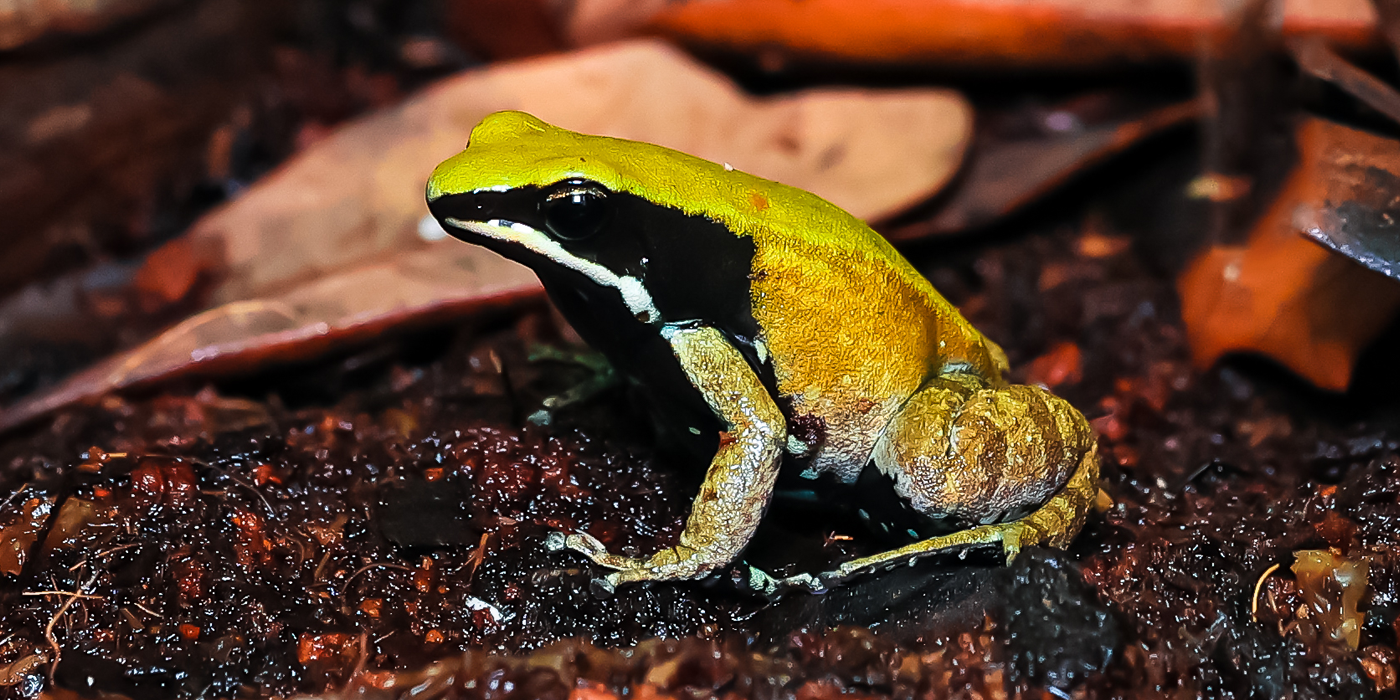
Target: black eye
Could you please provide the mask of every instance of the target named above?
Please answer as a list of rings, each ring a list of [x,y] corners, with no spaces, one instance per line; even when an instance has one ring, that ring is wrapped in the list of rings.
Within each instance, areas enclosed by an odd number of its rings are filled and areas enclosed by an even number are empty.
[[[574,180],[559,184],[554,191],[545,197],[542,207],[547,230],[556,238],[573,241],[585,239],[597,234],[609,221],[612,207],[607,198],[608,191],[596,183],[582,180]]]

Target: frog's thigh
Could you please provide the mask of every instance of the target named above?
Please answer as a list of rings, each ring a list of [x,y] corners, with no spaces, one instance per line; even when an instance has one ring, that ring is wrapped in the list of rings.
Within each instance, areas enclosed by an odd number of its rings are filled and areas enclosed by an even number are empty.
[[[668,328],[664,333],[688,377],[714,411],[727,426],[676,547],[661,551],[645,559],[633,559],[607,554],[596,540],[585,535],[569,536],[566,545],[590,556],[595,562],[620,570],[607,578],[613,584],[634,581],[695,578],[734,560],[751,538],[767,505],[777,476],[786,435],[784,417],[744,358],[717,329],[707,328]]]
[[[838,573],[845,574],[947,548],[1002,542],[1009,559],[1022,547],[1041,543],[1064,547],[1082,526],[1096,489],[1099,467],[1095,437],[1083,416],[1065,401],[1037,387],[1014,385],[988,389],[973,377],[957,376],[935,379],[913,396],[884,433],[873,455],[879,469],[895,478],[896,489],[922,512],[983,525],[845,564]]]
[[[987,388],[968,374],[934,379],[909,400],[885,430],[873,453],[877,467],[895,480],[895,489],[917,509],[929,516],[979,524],[1008,521],[1033,510],[1062,488],[1093,443],[1093,434],[1082,414],[1063,400],[1037,387],[1018,385]]]
[[[1059,547],[1065,546],[1082,527],[1091,503],[1097,494],[1099,463],[1096,444],[1091,444],[1063,489],[1032,513],[1015,521],[985,525],[917,542],[898,549],[844,563],[833,573],[822,576],[827,585],[853,575],[881,567],[887,568],[928,554],[970,546],[1001,543],[1008,562],[1017,555],[1022,547],[1044,544]]]

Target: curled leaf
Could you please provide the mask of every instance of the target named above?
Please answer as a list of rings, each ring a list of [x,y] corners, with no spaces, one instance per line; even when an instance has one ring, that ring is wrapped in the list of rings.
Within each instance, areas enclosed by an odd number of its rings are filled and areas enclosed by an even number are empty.
[[[1069,181],[1076,175],[1113,157],[1155,135],[1190,122],[1201,115],[1201,102],[1191,101],[1161,108],[1140,116],[1061,133],[1021,139],[980,141],[962,175],[951,188],[937,213],[930,219],[883,231],[890,240],[900,242],[961,232],[989,224],[1029,204]]]
[[[673,3],[652,18],[652,30],[684,43],[762,56],[766,65],[781,61],[783,56],[864,63],[1023,67],[1082,67],[1118,64],[1122,62],[1193,58],[1205,42],[1223,41],[1228,34],[1229,10],[1238,3],[1167,0],[1152,2],[1128,0],[692,0]],[[1282,31],[1287,35],[1320,34],[1349,47],[1376,42],[1375,13],[1367,0],[1294,0],[1280,4]]]
[[[818,193],[864,219],[886,217],[935,193],[955,174],[971,134],[971,109],[961,95],[945,90],[819,90],[762,100],[745,95],[732,82],[662,43],[642,40],[566,55],[507,63],[463,74],[438,84],[399,107],[369,116],[339,131],[259,183],[234,202],[203,219],[187,234],[194,250],[217,252],[223,277],[211,300],[216,303],[248,298],[302,279],[375,259],[387,251],[421,246],[417,225],[427,215],[422,189],[435,164],[463,148],[473,127],[487,114],[504,109],[519,109],[569,129],[657,143]]]
[[[1400,143],[1317,119],[1309,119],[1297,129],[1301,160],[1276,200],[1258,222],[1243,246],[1215,245],[1196,258],[1178,278],[1183,317],[1195,362],[1206,367],[1227,352],[1257,352],[1267,355],[1322,388],[1339,391],[1346,389],[1357,356],[1400,308],[1400,284],[1321,247],[1299,234],[1311,228],[1317,214],[1335,206],[1337,189],[1366,182],[1369,173],[1400,173]]]
[[[538,282],[530,271],[472,246],[446,241],[419,250],[402,252],[374,265],[366,265],[292,289],[286,293],[226,303],[193,316],[130,351],[113,356],[68,378],[54,389],[0,410],[0,430],[8,429],[63,405],[114,390],[193,372],[212,374],[251,370],[270,362],[285,362],[313,356],[335,346],[371,338],[389,328],[412,323],[427,323],[539,296]]]
[[[723,77],[658,41],[639,41],[572,54],[497,65],[447,79],[401,105],[361,119],[318,142],[155,253],[134,276],[134,291],[147,311],[181,303],[203,311],[142,344],[71,377],[52,390],[0,411],[0,430],[75,400],[181,373],[241,372],[263,363],[310,356],[329,347],[408,323],[445,319],[477,308],[541,294],[533,274],[480,248],[441,239],[443,232],[428,216],[422,189],[435,164],[463,148],[473,127],[487,114],[504,109],[521,109],[568,128],[659,143],[822,194],[861,217],[881,218],[923,200],[944,185],[958,168],[971,133],[971,110],[961,95],[945,90],[819,90],[772,98],[751,98]]]

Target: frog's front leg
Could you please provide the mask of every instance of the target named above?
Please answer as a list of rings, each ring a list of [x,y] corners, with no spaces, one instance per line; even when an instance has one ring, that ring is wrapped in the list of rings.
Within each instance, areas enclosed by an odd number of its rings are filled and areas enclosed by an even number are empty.
[[[711,327],[667,327],[663,333],[688,377],[726,427],[677,545],[641,560],[608,553],[600,541],[585,533],[567,535],[560,544],[587,556],[599,565],[619,569],[604,580],[612,586],[631,581],[697,578],[736,559],[752,537],[767,506],[779,470],[786,433],[784,417],[752,369],[722,333]]]
[[[846,563],[834,573],[837,578],[935,552],[973,545],[1001,543],[1009,561],[1024,546],[1043,544],[1062,548],[1077,534],[1096,495],[1099,467],[1096,438],[1085,417],[1068,403],[1038,387],[1019,385],[989,386],[978,377],[959,373],[933,379],[909,400],[878,441],[873,458],[878,468],[894,479],[897,491],[922,513],[972,525],[968,529],[910,544],[903,548]]]

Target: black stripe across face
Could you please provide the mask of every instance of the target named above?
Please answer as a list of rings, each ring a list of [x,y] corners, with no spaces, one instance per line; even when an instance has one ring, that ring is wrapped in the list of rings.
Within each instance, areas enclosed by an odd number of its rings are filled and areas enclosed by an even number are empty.
[[[484,246],[534,269],[557,307],[590,345],[606,355],[614,367],[646,390],[663,421],[676,427],[676,434],[688,438],[691,428],[700,429],[709,454],[714,454],[713,438],[721,427],[700,393],[691,385],[658,328],[661,324],[695,322],[717,328],[728,335],[772,394],[776,389],[771,363],[759,361],[753,344],[759,332],[751,311],[750,276],[754,253],[753,239],[734,235],[726,226],[702,216],[692,216],[627,193],[611,192],[594,182],[571,180],[544,187],[523,187],[507,191],[444,195],[428,205],[452,236]],[[632,312],[616,289],[603,287],[583,273],[515,242],[479,235],[449,224],[448,220],[523,224],[550,237],[572,256],[605,267],[615,275],[636,278],[647,289],[660,318]]]
[[[503,192],[482,192],[442,196],[428,205],[452,236],[488,247],[533,268],[543,276],[574,280],[574,284],[595,284],[581,275],[559,275],[560,263],[534,253],[513,242],[487,239],[446,223],[448,219],[483,222],[494,220],[524,224],[551,237],[569,254],[607,268],[615,274],[639,279],[651,296],[661,318],[644,320],[650,324],[696,321],[719,328],[738,340],[752,342],[758,330],[750,308],[750,276],[754,251],[752,238],[735,235],[725,225],[702,216],[693,216],[628,193],[611,192],[597,183],[584,180],[568,180],[545,187],[522,187]]]

